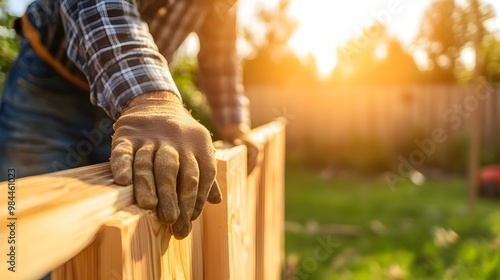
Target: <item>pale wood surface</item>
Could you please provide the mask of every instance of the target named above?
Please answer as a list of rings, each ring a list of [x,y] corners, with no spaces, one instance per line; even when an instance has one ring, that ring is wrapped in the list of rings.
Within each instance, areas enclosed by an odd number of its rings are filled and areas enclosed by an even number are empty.
[[[207,205],[204,211],[204,245],[203,249],[205,254],[204,263],[204,279],[208,280],[229,279],[254,279],[254,264],[255,256],[254,252],[255,226],[255,190],[248,187],[246,180],[246,146],[240,146],[233,148],[218,148],[218,169],[217,180],[221,189],[224,200],[220,205]]]
[[[124,187],[113,185],[113,181],[108,163],[69,170],[45,175],[17,179],[16,205],[17,229],[16,235],[17,245],[17,271],[14,278],[2,262],[0,273],[0,279],[35,279],[41,277],[52,269],[60,265],[78,253],[90,243],[105,220],[115,212],[133,203],[133,195],[132,186]],[[6,202],[3,198],[0,204],[0,221],[7,221],[7,207]],[[4,238],[7,234],[6,227],[2,226],[0,230],[0,237]],[[0,247],[1,253],[5,257],[7,247],[3,243]],[[6,190],[7,184],[3,181],[0,185],[0,190]]]
[[[231,148],[220,147],[217,153],[219,173],[217,178],[223,190],[224,200],[219,206],[208,205],[201,216],[193,225],[193,231],[188,238],[178,241],[171,237],[158,222],[153,214],[134,206],[132,186],[123,187],[114,185],[108,163],[85,167],[44,175],[25,178],[17,180],[17,251],[17,271],[14,278],[6,269],[5,264],[1,266],[0,279],[36,279],[53,269],[54,279],[257,279],[279,279],[283,248],[283,175],[284,123],[277,121],[252,131],[252,137],[264,146],[265,153],[263,162],[247,179],[246,174],[246,150],[244,146]],[[7,232],[3,226],[0,230],[0,240],[5,240]],[[5,221],[7,217],[6,211],[0,211],[0,218]],[[3,199],[0,204],[1,209],[8,209]],[[6,246],[1,245],[1,254],[6,254]],[[6,190],[7,184],[2,181],[0,188]]]
[[[170,231],[157,220],[156,216],[149,211],[138,208],[135,204],[114,214],[102,227],[93,243],[74,258],[52,272],[53,280],[73,279],[77,280],[92,279],[124,279],[128,280],[137,279],[194,279],[192,266],[197,255],[194,253],[192,237],[200,238],[200,220],[193,222],[193,233],[183,240],[177,240],[171,235]],[[202,271],[202,267],[195,268]]]
[[[262,280],[273,279],[280,279],[283,260],[284,246],[284,171],[285,125],[284,121],[277,121],[265,126],[258,128],[253,132],[252,136],[254,140],[264,145],[263,161],[261,164],[261,171],[257,178],[248,178],[254,181],[250,183],[258,190],[256,221],[256,272],[255,279]]]

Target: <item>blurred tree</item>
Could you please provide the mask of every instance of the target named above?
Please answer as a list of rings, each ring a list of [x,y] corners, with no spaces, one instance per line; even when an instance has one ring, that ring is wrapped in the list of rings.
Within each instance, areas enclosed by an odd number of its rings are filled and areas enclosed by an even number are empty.
[[[251,55],[244,62],[243,70],[245,84],[301,84],[310,85],[317,82],[318,76],[316,62],[311,55],[306,60],[302,60],[290,50],[287,44],[297,27],[297,22],[287,14],[289,4],[289,0],[280,0],[276,9],[267,9],[261,8],[256,17],[258,21],[255,25],[243,29],[243,37],[252,49]]]
[[[318,73],[315,58],[310,55],[306,60],[302,60],[293,53],[291,51],[281,54],[279,59],[277,59],[268,52],[264,50],[257,53],[257,55],[253,58],[244,60],[243,73],[244,84],[250,84],[297,85],[311,86],[318,82]]]
[[[377,80],[381,83],[390,84],[406,84],[420,82],[422,76],[422,72],[418,68],[412,55],[405,50],[400,41],[395,38],[388,38],[385,43],[387,56],[379,61],[377,67],[378,71],[376,71],[378,74]]]
[[[192,116],[212,132],[214,140],[219,140],[220,136],[213,121],[210,108],[204,95],[198,90],[197,75],[198,68],[196,58],[184,56],[177,59],[170,67],[171,74],[181,94],[184,103],[187,109],[191,112]]]
[[[420,27],[420,31],[416,41],[417,46],[422,47],[427,54],[430,66],[430,72],[426,75],[427,81],[434,82],[455,82],[460,73],[467,70],[465,66],[460,60],[463,51],[466,47],[474,49],[474,45],[475,41],[484,42],[491,35],[485,25],[488,20],[494,18],[495,15],[491,5],[482,3],[478,0],[468,0],[463,6],[459,5],[453,0],[435,0],[428,9],[425,14]]]
[[[466,44],[466,24],[464,16],[464,10],[452,0],[435,0],[427,10],[424,15],[420,28],[416,43],[426,51],[429,61],[431,72],[429,76],[434,78],[433,81],[450,82],[454,81],[456,66],[462,49]]]
[[[386,27],[376,21],[373,25],[369,26],[358,36],[353,38],[344,46],[337,50],[338,60],[337,64],[332,74],[331,79],[332,83],[338,84],[375,85],[384,85],[405,84],[418,82],[422,74],[419,70],[411,54],[407,53],[399,40],[388,35]],[[347,51],[346,48],[352,48]]]
[[[0,0],[0,88],[3,87],[3,83],[5,79],[5,75],[9,68],[10,64],[17,54],[19,46],[19,41],[13,28],[13,24],[15,17],[11,15],[7,11],[7,6],[5,0]]]
[[[243,28],[243,37],[252,48],[253,54],[256,55],[261,52],[267,52],[273,59],[279,59],[283,53],[288,51],[287,43],[295,31],[297,26],[297,21],[290,17],[287,13],[290,0],[279,0],[278,6],[274,9],[266,9],[261,7],[258,11],[256,17],[258,26],[246,27]]]
[[[482,69],[481,71],[486,78],[489,82],[500,83],[500,39],[496,38],[492,38],[483,44],[482,52],[484,57],[484,62],[482,65]]]
[[[498,41],[490,31],[485,26],[485,22],[496,17],[491,5],[482,4],[479,0],[469,0],[468,5],[466,9],[468,22],[469,22],[467,32],[468,39],[472,42],[476,53],[475,66],[472,77],[471,78],[483,76],[487,76],[492,79],[496,72],[498,75],[498,69],[494,69],[491,67],[499,66],[498,61]]]

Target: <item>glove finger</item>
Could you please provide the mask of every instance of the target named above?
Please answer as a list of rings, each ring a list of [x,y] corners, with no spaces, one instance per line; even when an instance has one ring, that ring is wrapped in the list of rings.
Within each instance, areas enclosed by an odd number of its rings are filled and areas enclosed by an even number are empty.
[[[207,201],[212,204],[217,204],[221,202],[222,200],[222,193],[219,186],[217,181],[214,181],[209,192],[208,196]]]
[[[130,141],[123,138],[113,141],[113,147],[110,159],[111,169],[115,182],[120,185],[128,185],[132,184],[133,150],[133,146]]]
[[[180,166],[177,181],[177,187],[178,203],[180,211],[178,219],[172,226],[173,233],[176,239],[182,239],[186,237],[191,230],[191,219],[194,209],[198,193],[199,173],[198,163],[193,155],[185,156],[180,155]]]
[[[135,196],[138,206],[144,209],[155,209],[157,205],[158,201],[156,193],[155,182],[153,174],[153,145],[148,145],[142,147],[136,152],[134,160],[134,190]]]
[[[191,218],[192,221],[198,218],[202,211],[209,192],[215,180],[216,174],[216,163],[215,158],[211,155],[211,159],[199,158],[198,161],[200,171],[199,182],[198,193],[195,205],[194,211]]]
[[[162,146],[156,153],[154,163],[154,173],[156,185],[156,190],[158,198],[158,205],[157,210],[160,221],[167,224],[173,224],[178,219],[180,211],[178,206],[177,187],[176,183],[177,181],[177,176],[179,169],[179,156],[176,150],[170,146]]]

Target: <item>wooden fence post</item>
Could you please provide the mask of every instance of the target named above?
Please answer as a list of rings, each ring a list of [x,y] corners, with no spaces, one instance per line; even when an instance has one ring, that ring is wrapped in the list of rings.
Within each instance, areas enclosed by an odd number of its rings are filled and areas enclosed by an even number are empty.
[[[280,279],[284,255],[284,164],[285,142],[285,121],[277,121],[268,125],[254,130],[253,139],[264,146],[263,161],[259,171],[261,171],[249,177],[249,185],[258,188],[256,227],[256,280]]]
[[[73,279],[77,280],[92,279],[128,280],[139,279],[201,279],[199,271],[203,271],[203,267],[200,263],[202,256],[193,252],[201,252],[201,248],[193,248],[193,245],[201,246],[201,242],[193,242],[194,238],[201,239],[201,229],[200,220],[194,221],[192,232],[188,237],[182,240],[175,240],[167,228],[158,221],[155,215],[149,211],[138,208],[135,204],[114,214],[102,227],[93,243],[72,259],[52,272],[52,280],[59,280]],[[195,267],[193,263],[198,263]],[[198,274],[198,278],[193,277]]]
[[[246,180],[246,146],[241,146],[229,149],[218,146],[218,170],[217,179],[223,195],[223,202],[219,205],[207,205],[204,210],[204,244],[203,249],[205,254],[204,263],[204,280],[232,279],[254,279],[255,265],[255,224],[256,190],[248,186]]]
[[[224,195],[223,203],[216,205],[207,205],[201,216],[194,222],[191,234],[183,240],[175,240],[164,226],[160,224],[155,215],[134,205],[132,186],[114,186],[109,163],[105,163],[54,173],[20,179],[16,181],[16,214],[10,217],[5,210],[0,212],[0,220],[16,219],[16,252],[17,269],[14,275],[6,269],[4,264],[0,269],[0,279],[39,279],[52,269],[53,280],[64,279],[214,279],[218,280],[233,279],[279,279],[283,255],[283,230],[284,122],[277,121],[252,131],[252,138],[263,146],[263,161],[248,178],[246,170],[246,146],[230,147],[218,143],[217,159],[218,171],[217,179]],[[0,227],[0,239],[4,241],[8,233],[6,227]],[[1,182],[0,189],[7,190],[7,182]],[[0,209],[7,209],[7,202],[1,201]],[[1,244],[0,253],[5,254],[5,247]]]

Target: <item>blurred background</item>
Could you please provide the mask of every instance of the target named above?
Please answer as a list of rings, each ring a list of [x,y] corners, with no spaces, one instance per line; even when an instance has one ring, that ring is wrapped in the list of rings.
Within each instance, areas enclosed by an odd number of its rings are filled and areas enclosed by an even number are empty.
[[[476,202],[471,188],[476,177],[482,180],[486,166],[494,175],[495,165],[500,163],[500,0],[362,0],[340,1],[314,0],[240,0],[238,8],[240,21],[239,51],[242,59],[243,83],[251,103],[253,127],[279,117],[287,117],[286,218],[285,268],[283,279],[500,279],[500,200],[491,197],[481,198]],[[210,113],[203,96],[197,89],[196,69],[197,37],[191,34],[172,62],[172,72],[188,106],[193,109],[193,115],[212,130]],[[0,84],[17,50],[17,38],[10,27],[14,16],[20,16],[30,1],[0,0]],[[500,180],[490,179],[491,188],[500,190]]]

